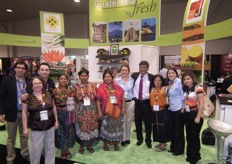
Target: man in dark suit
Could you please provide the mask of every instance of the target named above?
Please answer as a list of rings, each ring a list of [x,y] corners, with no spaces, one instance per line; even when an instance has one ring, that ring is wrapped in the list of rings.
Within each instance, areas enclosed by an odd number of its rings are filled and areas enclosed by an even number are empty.
[[[139,72],[133,73],[131,77],[133,78],[135,82],[134,89],[135,111],[135,120],[137,139],[137,146],[140,146],[143,142],[142,128],[142,124],[143,120],[145,124],[145,128],[146,136],[145,141],[148,148],[152,148],[151,139],[151,116],[152,110],[151,110],[149,97],[152,86],[153,88],[154,82],[154,75],[150,74],[147,72],[149,68],[149,63],[146,61],[141,61],[139,65]]]
[[[29,161],[28,140],[28,138],[23,135],[22,114],[21,116],[22,107],[20,98],[21,94],[25,93],[26,91],[26,86],[28,85],[29,81],[30,80],[25,77],[25,74],[27,70],[27,65],[25,62],[21,61],[17,61],[14,66],[15,74],[4,79],[2,83],[0,94],[0,122],[7,122],[7,131],[8,135],[7,142],[7,164],[15,163],[14,162],[14,160],[16,156],[15,151],[15,144],[17,128],[19,127],[20,139],[21,153],[22,157],[28,161]]]

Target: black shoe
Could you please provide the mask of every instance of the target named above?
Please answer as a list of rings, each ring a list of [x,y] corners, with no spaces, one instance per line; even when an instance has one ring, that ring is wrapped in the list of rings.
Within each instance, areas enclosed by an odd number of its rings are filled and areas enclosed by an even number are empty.
[[[172,150],[168,150],[169,153],[173,153],[173,151]]]
[[[130,144],[130,140],[128,140],[127,139],[126,144]]]
[[[152,147],[151,143],[148,143],[147,146],[147,148],[151,149]]]
[[[183,155],[183,152],[172,152],[173,157],[174,156]]]
[[[123,140],[121,143],[121,146],[125,146],[126,144],[125,140],[124,142]]]
[[[142,145],[143,141],[137,141],[136,145],[138,146]]]
[[[198,163],[194,160],[189,160],[189,163],[191,164],[195,164]]]
[[[193,164],[194,161],[199,162],[197,161],[201,160],[201,157],[196,157],[195,160],[193,160],[192,159],[187,157],[186,160],[186,161],[191,163],[192,162]]]
[[[201,157],[196,157],[197,162],[198,161],[201,160]]]
[[[27,156],[22,156],[23,159],[29,162],[30,162],[30,158],[29,155]]]

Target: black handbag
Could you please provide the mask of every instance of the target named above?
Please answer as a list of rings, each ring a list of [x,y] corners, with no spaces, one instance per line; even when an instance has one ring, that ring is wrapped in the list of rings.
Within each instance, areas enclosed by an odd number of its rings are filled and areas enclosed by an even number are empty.
[[[204,129],[201,135],[202,144],[207,145],[215,145],[215,136],[214,135],[209,128],[205,128],[207,129]]]
[[[226,160],[226,164],[232,164],[232,142],[229,142],[228,147],[228,155]]]

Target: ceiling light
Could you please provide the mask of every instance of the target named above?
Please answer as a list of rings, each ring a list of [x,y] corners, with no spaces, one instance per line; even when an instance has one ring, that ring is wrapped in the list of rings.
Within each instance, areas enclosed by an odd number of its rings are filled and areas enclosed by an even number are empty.
[[[14,12],[10,9],[5,10],[8,12]]]
[[[80,2],[80,0],[74,0],[74,2]]]

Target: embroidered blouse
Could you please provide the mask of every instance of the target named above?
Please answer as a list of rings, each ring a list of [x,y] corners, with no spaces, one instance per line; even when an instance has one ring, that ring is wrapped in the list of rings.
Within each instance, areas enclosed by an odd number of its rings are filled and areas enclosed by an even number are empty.
[[[89,82],[86,84],[84,84],[78,83],[73,86],[75,89],[75,99],[76,97],[77,101],[81,102],[79,101],[83,101],[84,98],[87,97],[92,101],[96,100],[97,96],[97,93],[96,84]]]
[[[63,90],[62,91],[59,87],[54,89],[53,90],[52,94],[53,96],[54,102],[56,106],[56,107],[60,107],[62,108],[66,107],[66,102],[68,98],[69,97],[73,97],[74,95],[74,90],[75,92],[74,88],[70,87],[69,89]]]
[[[152,88],[150,95],[150,105],[153,106],[153,105],[158,104],[160,108],[160,110],[164,109],[165,106],[167,106],[166,97],[166,86],[161,87],[160,89]]]

